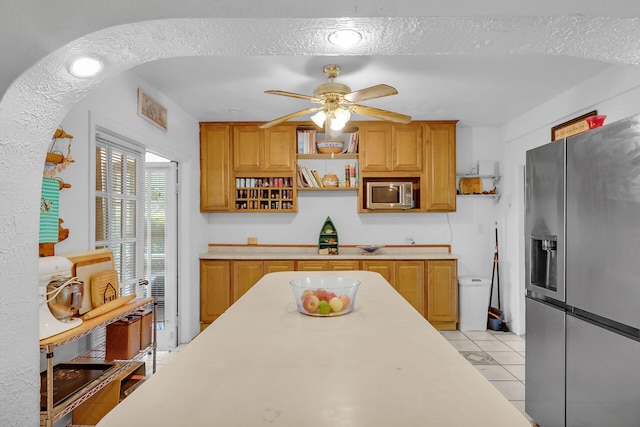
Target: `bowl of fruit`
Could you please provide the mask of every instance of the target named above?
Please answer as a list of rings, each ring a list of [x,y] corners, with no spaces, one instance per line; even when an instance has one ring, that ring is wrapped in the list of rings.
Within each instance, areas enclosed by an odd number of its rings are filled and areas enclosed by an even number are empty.
[[[353,312],[356,295],[361,281],[345,277],[336,276],[332,277],[328,276],[310,276],[291,280],[290,284],[295,297],[298,312],[309,316],[326,317],[339,316]]]

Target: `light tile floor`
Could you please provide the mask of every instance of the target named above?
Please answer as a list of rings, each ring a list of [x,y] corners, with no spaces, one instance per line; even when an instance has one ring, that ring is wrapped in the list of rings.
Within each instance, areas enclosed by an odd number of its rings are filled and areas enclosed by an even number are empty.
[[[515,406],[524,414],[525,403],[525,337],[506,332],[488,330],[486,331],[441,331],[442,335],[479,371]]]

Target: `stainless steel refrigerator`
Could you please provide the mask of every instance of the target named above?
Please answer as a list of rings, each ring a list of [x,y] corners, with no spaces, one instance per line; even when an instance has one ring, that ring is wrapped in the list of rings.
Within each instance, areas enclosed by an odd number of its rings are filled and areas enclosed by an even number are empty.
[[[555,141],[527,152],[525,197],[526,201],[525,233],[526,297],[526,337],[525,410],[540,427],[621,427],[640,426],[640,114],[566,139]]]

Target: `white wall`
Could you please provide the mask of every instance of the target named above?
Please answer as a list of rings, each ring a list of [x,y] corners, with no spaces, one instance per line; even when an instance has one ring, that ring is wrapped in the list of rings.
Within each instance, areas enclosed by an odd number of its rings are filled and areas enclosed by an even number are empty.
[[[511,326],[515,333],[525,333],[524,304],[524,188],[523,176],[526,151],[549,142],[551,127],[592,110],[597,110],[599,114],[607,115],[605,125],[623,118],[640,113],[640,68],[629,66],[619,66],[607,70],[590,80],[550,100],[504,126],[502,139],[506,141],[503,159],[504,168],[503,187],[504,194],[499,205],[499,215],[506,235],[502,245],[502,268],[505,279],[505,298],[509,307],[508,318],[513,319]]]
[[[206,235],[200,231],[206,227],[206,219],[199,211],[199,129],[197,121],[161,93],[141,80],[133,72],[127,72],[107,80],[74,105],[61,124],[65,131],[74,136],[71,145],[71,154],[75,161],[57,176],[73,186],[60,192],[60,217],[65,220],[63,226],[70,230],[69,238],[56,245],[56,255],[91,249],[94,242],[92,220],[92,205],[94,201],[94,174],[92,170],[94,152],[93,137],[97,125],[144,145],[147,150],[179,162],[181,187],[180,202],[182,220],[179,227],[179,272],[181,312],[187,314],[179,332],[181,342],[188,342],[199,330],[199,319],[191,314],[199,312],[199,272],[198,255],[207,249]],[[168,109],[168,130],[165,132],[137,115],[137,87],[142,88]]]

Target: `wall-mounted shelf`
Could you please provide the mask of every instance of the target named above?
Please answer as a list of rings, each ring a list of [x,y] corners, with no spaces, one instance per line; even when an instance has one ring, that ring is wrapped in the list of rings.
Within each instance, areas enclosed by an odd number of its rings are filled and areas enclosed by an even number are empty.
[[[298,192],[315,191],[357,191],[359,187],[323,187],[319,188],[311,187],[298,187]]]
[[[338,153],[336,154],[297,154],[297,159],[358,159],[358,153]]]
[[[497,186],[502,176],[496,175],[471,175],[465,174],[463,175],[456,175],[458,192],[457,195],[459,197],[482,198],[489,199],[493,199],[495,204],[498,202],[501,196],[498,191]],[[496,189],[496,193],[491,193],[483,190],[483,193],[473,194],[460,194],[459,192],[460,186],[459,182],[460,178],[476,178],[480,179],[483,183],[483,189],[485,180],[486,181],[490,181],[491,190]]]

